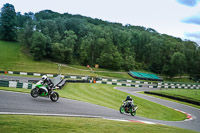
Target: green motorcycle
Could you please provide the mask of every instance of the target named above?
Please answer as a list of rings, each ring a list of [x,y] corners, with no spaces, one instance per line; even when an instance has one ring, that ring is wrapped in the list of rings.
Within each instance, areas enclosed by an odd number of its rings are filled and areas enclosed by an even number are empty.
[[[31,94],[32,97],[35,98],[39,96],[44,97],[49,97],[47,98],[51,97],[49,98],[54,102],[56,102],[59,98],[59,94],[58,93],[53,91],[52,89],[48,91],[47,89],[48,85],[43,85],[43,81],[41,79],[40,81],[36,83],[35,88],[32,89],[30,94]]]
[[[123,103],[120,108],[119,110],[121,114],[128,113],[129,113],[133,116],[137,115],[136,114],[136,110],[138,109],[137,105],[133,105],[130,109],[130,106],[127,105],[127,102],[123,101],[122,100]]]

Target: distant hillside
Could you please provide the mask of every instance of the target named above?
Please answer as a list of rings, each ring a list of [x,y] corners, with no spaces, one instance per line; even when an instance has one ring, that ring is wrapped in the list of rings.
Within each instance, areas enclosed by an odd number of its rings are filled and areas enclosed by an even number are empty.
[[[22,49],[22,45],[21,45],[18,43],[12,42],[0,41],[0,71],[12,71],[29,72],[48,73],[53,73],[58,74],[58,64],[54,63],[55,62],[43,61],[34,61],[32,57],[26,55],[21,49]],[[73,75],[83,75],[94,76],[107,77],[111,77],[121,79],[133,79],[132,77],[128,75],[129,74],[125,72],[120,74],[118,73],[112,73],[113,71],[110,73],[108,72],[111,70],[101,69],[97,69],[95,73],[91,71],[86,66],[70,65],[71,66],[62,65],[60,69],[62,74]],[[97,72],[99,71],[105,71],[103,72]]]
[[[33,58],[28,56],[22,52],[21,51],[21,45],[17,43],[13,42],[10,42],[0,41],[0,70],[15,71],[33,72],[48,73],[58,73],[58,66],[56,63],[45,61],[34,61]],[[72,69],[62,66],[61,69],[61,73],[66,74],[78,75],[79,74],[88,75],[92,75],[92,73],[90,72],[86,72]]]
[[[137,70],[141,69],[153,72],[159,74],[164,74],[171,77],[187,74],[197,79],[200,78],[200,50],[198,45],[194,42],[187,40],[182,40],[178,38],[164,34],[161,34],[151,28],[129,25],[124,26],[119,23],[115,23],[78,15],[73,15],[66,13],[62,14],[48,10],[44,10],[37,13],[27,13],[23,15],[19,13],[16,14],[17,25],[17,41],[25,47],[26,47],[35,60],[48,60],[68,64],[77,64],[94,66],[95,64],[99,64],[100,68],[103,68],[115,70]]]

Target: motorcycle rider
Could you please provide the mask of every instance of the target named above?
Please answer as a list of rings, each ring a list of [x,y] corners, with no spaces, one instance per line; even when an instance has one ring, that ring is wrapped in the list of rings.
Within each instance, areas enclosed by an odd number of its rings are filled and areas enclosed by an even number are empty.
[[[46,78],[48,77],[45,75],[42,76],[43,85],[48,85],[48,88],[47,86],[48,93],[49,93],[51,89],[52,89],[54,85],[50,78]]]
[[[133,103],[133,99],[128,95],[125,101],[126,101],[126,105],[128,108],[132,108],[134,106]]]

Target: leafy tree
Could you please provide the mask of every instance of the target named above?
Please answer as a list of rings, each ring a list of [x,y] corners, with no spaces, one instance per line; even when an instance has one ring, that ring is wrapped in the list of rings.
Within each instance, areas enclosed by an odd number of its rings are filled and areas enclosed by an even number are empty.
[[[51,47],[52,47],[52,50],[53,60],[57,62],[64,62],[65,56],[65,49],[63,44],[61,43],[53,43]]]
[[[65,59],[64,57],[65,63],[71,63],[71,62],[73,58],[74,45],[75,45],[77,38],[76,34],[72,31],[70,29],[69,31],[65,31],[64,34],[63,40],[60,42],[64,45],[64,49]]]
[[[171,70],[174,74],[175,75],[180,75],[181,76],[184,72],[184,71],[186,68],[186,60],[185,55],[179,52],[175,52],[172,57],[170,61],[170,64]]]
[[[105,68],[111,69],[118,70],[121,68],[122,62],[122,58],[116,47],[112,44],[109,44],[105,46],[104,49],[101,54],[100,58],[98,59],[100,66],[104,67]]]
[[[18,41],[26,47],[33,55],[36,60],[47,59],[65,63],[80,63],[84,65],[88,64],[92,66],[97,63],[102,67],[112,69],[125,69],[123,70],[142,69],[149,70],[156,73],[161,73],[171,77],[185,73],[189,74],[191,77],[200,78],[199,68],[200,62],[200,54],[199,46],[194,42],[159,33],[153,29],[139,26],[133,26],[129,24],[123,26],[122,24],[109,22],[82,16],[80,15],[73,15],[66,13],[62,14],[54,12],[50,10],[44,10],[35,14],[30,12],[23,15],[20,13],[15,14],[14,7],[7,3],[2,9],[0,20],[0,35],[5,37],[12,36],[12,41],[16,37],[11,30],[8,33],[9,28],[4,28],[9,24],[10,28],[15,31],[17,27],[17,33]],[[15,18],[16,14],[17,25],[15,25],[15,19],[8,20],[12,23],[4,23],[8,19],[4,19],[11,14],[8,9],[11,9],[14,17],[9,18]],[[3,39],[5,40],[10,38]],[[10,33],[10,35],[6,34]]]
[[[17,25],[16,25],[18,29],[24,28],[27,24],[28,24],[28,25],[33,23],[34,17],[34,13],[31,12],[27,13],[26,12],[23,16],[20,12],[17,12],[16,15],[16,19]]]
[[[40,20],[38,24],[37,22],[37,28],[41,30],[41,31],[44,35],[48,35],[49,37],[53,39],[54,35],[58,30],[57,25],[55,20]]]
[[[32,41],[32,36],[34,32],[34,30],[33,32],[34,26],[31,24],[27,24],[24,28],[19,30],[18,33],[18,42],[19,42],[23,45],[28,48],[30,48]]]
[[[3,7],[2,9],[1,7],[1,13],[0,17],[1,15],[0,28],[0,33],[1,33],[0,35],[2,40],[11,41],[17,40],[16,39],[16,14],[14,6],[12,4],[6,3]]]
[[[47,39],[42,33],[38,32],[34,32],[33,37],[32,35],[32,40],[31,51],[35,60],[40,60],[44,59],[44,58],[47,54]]]
[[[162,74],[165,74],[168,78],[168,76],[171,77],[175,76],[176,73],[173,72],[175,71],[171,68],[173,67],[171,67],[167,64],[166,63],[163,67],[162,72]]]

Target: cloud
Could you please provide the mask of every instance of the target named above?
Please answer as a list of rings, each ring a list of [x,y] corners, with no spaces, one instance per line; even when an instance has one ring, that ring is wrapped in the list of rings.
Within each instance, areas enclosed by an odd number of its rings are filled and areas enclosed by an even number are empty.
[[[188,33],[188,32],[183,34],[189,39],[195,42],[200,46],[200,32]]]
[[[177,2],[180,2],[178,3],[188,6],[192,6],[190,7],[196,6],[199,1],[200,0],[177,0]]]
[[[193,33],[185,33],[185,36],[199,39],[200,37],[200,32],[197,32]]]
[[[200,16],[198,15],[199,16],[194,16],[188,17],[184,19],[181,20],[181,22],[192,24],[200,25]]]

